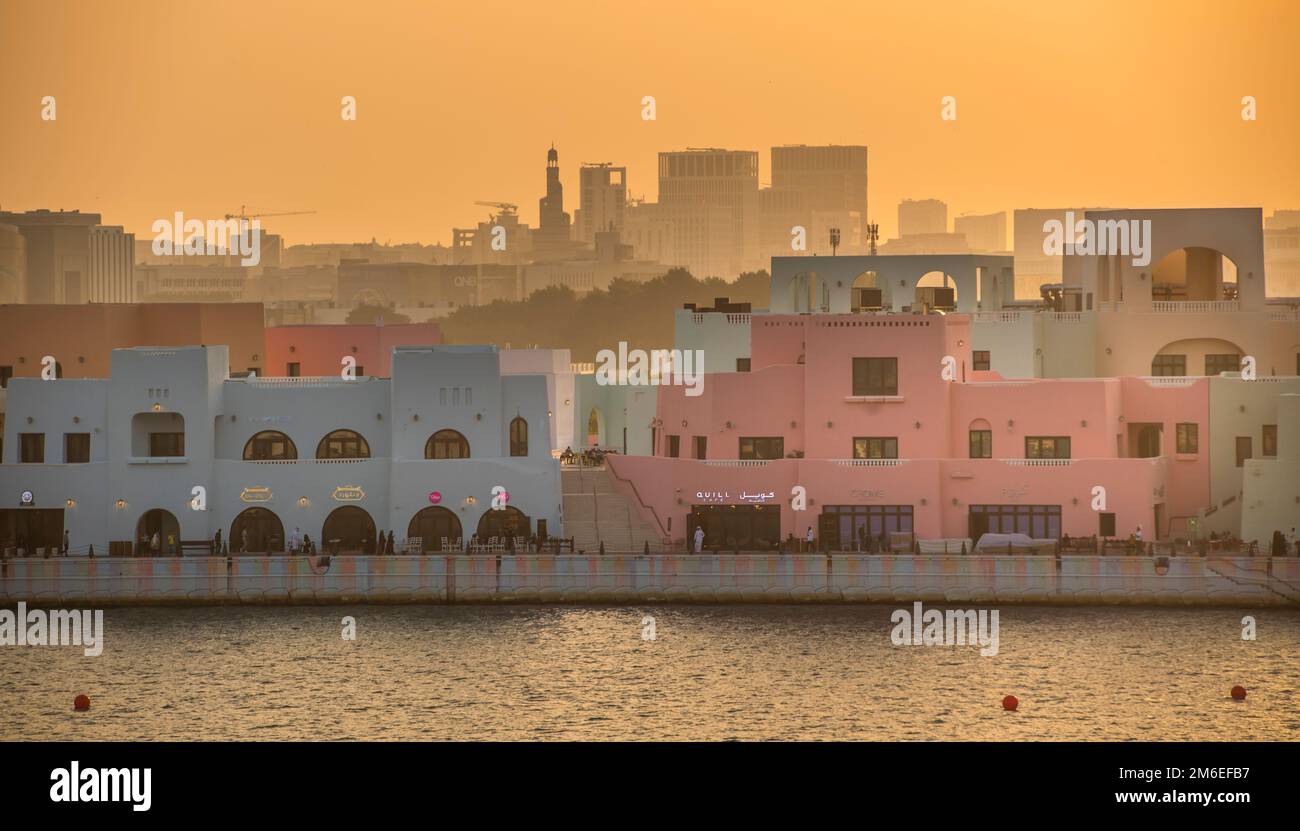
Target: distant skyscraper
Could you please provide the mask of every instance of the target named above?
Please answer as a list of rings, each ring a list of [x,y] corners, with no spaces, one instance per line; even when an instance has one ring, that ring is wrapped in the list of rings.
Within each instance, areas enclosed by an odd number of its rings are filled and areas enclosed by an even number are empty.
[[[735,151],[720,149],[690,149],[659,154],[659,204],[661,213],[673,226],[675,252],[670,261],[686,265],[696,277],[714,276],[731,278],[760,263],[758,244],[758,155],[756,151]]]
[[[577,215],[579,239],[592,244],[597,233],[613,229],[621,231],[624,225],[624,208],[627,190],[626,168],[613,166],[607,163],[583,165],[580,169],[580,207]]]
[[[26,274],[25,303],[83,303],[87,301],[90,264],[90,228],[100,224],[101,215],[69,211],[54,212],[42,209],[23,213],[0,212],[0,223],[15,226],[23,236],[25,244]]]
[[[923,234],[947,234],[947,205],[938,199],[913,200],[907,199],[900,203],[898,213],[899,236]]]
[[[968,246],[975,251],[1001,252],[1007,250],[1007,220],[1006,211],[983,215],[965,215],[954,218],[954,232],[965,236]]]
[[[89,302],[106,303],[135,303],[134,266],[134,234],[125,233],[123,227],[97,225],[90,229],[90,259]]]
[[[547,153],[546,178],[546,195],[539,200],[539,227],[534,235],[534,246],[540,251],[567,247],[571,236],[569,214],[563,210],[563,188],[559,176],[558,154],[554,146]]]
[[[868,210],[867,194],[868,182],[868,148],[864,146],[819,146],[792,145],[772,147],[772,190],[777,191],[795,191],[801,194],[803,207],[810,212],[854,211],[859,215],[859,228],[852,236],[865,239]]]

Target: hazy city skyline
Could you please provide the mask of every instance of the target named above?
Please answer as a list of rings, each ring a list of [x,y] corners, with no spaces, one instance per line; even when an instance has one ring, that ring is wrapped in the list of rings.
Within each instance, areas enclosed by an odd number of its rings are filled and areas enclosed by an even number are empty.
[[[561,179],[575,208],[582,162],[627,166],[628,196],[657,200],[657,153],[699,146],[759,151],[759,182],[771,183],[771,147],[790,143],[864,145],[870,149],[870,219],[880,223],[882,240],[897,235],[896,205],[904,199],[938,198],[956,215],[1078,204],[1166,207],[1259,205],[1268,213],[1300,201],[1300,93],[1286,79],[1300,76],[1300,60],[1288,43],[1300,19],[1294,3],[1261,3],[1257,14],[1227,19],[1210,3],[1097,4],[1087,18],[1021,2],[1016,17],[997,18],[981,8],[953,7],[941,16],[914,9],[869,9],[848,2],[804,20],[777,3],[746,7],[746,15],[676,3],[657,6],[654,15],[557,1],[490,18],[471,9],[407,3],[318,4],[316,14],[235,3],[220,17],[189,3],[108,6],[58,3],[0,5],[0,48],[8,58],[7,83],[0,91],[0,154],[15,160],[0,188],[0,209],[90,210],[138,235],[174,211],[208,218],[238,211],[316,211],[268,225],[290,244],[371,239],[450,244],[452,229],[481,221],[489,211],[476,200],[518,202],[521,220],[536,227],[545,149],[560,149]],[[357,121],[339,118],[343,95],[357,97]],[[57,121],[41,120],[41,100],[49,94],[57,100]],[[940,120],[941,98],[956,98],[957,121]],[[1241,119],[1241,98],[1257,99],[1258,121]],[[656,97],[656,121],[642,120],[642,98]],[[746,43],[722,61],[716,44]]]

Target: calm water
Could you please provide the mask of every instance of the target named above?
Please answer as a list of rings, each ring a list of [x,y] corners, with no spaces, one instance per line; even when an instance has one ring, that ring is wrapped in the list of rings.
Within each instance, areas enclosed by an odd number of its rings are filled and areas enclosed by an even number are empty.
[[[891,606],[381,607],[110,609],[105,614],[105,654],[89,659],[76,648],[0,646],[0,739],[457,739],[553,740],[774,739],[1106,739],[1300,740],[1300,611],[1003,607],[998,657],[981,658],[976,647],[894,647],[889,640]],[[1247,613],[1258,619],[1258,641],[1242,642],[1240,619]],[[84,691],[94,702],[91,713],[74,714],[71,699]],[[342,616],[357,618],[357,641],[340,639]],[[998,702],[1008,692],[1021,698],[1020,713],[1003,713]],[[1226,693],[1237,682],[1249,688],[1248,701],[1234,704]],[[654,615],[656,641],[642,640],[642,616]]]

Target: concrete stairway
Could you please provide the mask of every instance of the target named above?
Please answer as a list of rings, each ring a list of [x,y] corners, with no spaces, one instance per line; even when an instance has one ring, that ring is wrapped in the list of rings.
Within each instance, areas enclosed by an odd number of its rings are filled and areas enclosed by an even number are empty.
[[[616,491],[607,470],[603,468],[582,468],[565,466],[562,470],[563,505],[566,534],[574,538],[575,549],[596,552],[603,541],[607,552],[642,552],[647,541],[652,552],[663,549],[661,536],[654,524],[643,520],[638,507]]]

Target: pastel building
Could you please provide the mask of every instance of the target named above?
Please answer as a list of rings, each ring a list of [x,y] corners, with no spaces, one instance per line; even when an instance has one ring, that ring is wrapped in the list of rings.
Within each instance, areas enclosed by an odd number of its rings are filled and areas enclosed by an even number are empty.
[[[1295,302],[1267,296],[1264,268],[1262,213],[1259,209],[1177,209],[1173,210],[1080,211],[1077,218],[1103,230],[1150,222],[1149,264],[1135,266],[1132,255],[1075,253],[1063,256],[1064,282],[1056,286],[1056,305],[1019,303],[1013,293],[1021,257],[978,255],[898,255],[772,258],[771,311],[781,313],[870,313],[928,306],[972,314],[972,366],[1011,378],[1075,378],[1141,376],[1189,377],[1241,371],[1243,358],[1252,357],[1257,376],[1300,375],[1300,313]],[[725,367],[744,357],[743,320],[696,313],[688,319],[678,313],[676,346],[705,348],[708,367]],[[951,288],[952,296],[934,294]]]
[[[306,376],[341,376],[346,358],[354,362],[355,374],[390,377],[393,348],[401,346],[432,346],[442,343],[441,329],[435,324],[380,324],[292,325],[266,327],[266,375],[291,377]]]
[[[397,541],[419,537],[421,550],[442,550],[476,534],[482,537],[562,533],[559,471],[547,439],[551,431],[545,378],[503,374],[495,347],[397,347],[392,354],[392,379],[321,377],[272,378],[228,377],[229,354],[226,346],[114,349],[110,378],[73,380],[14,379],[9,387],[0,479],[0,548],[57,546],[65,529],[75,552],[128,553],[156,534],[182,542],[190,553],[207,553],[205,543],[219,530],[233,551],[281,551],[298,528],[324,550],[373,551],[376,533],[392,529]]]
[[[1125,536],[1143,527],[1147,539],[1187,535],[1189,521],[1210,503],[1209,379],[1138,379],[1005,380],[971,369],[970,319],[962,315],[766,315],[754,317],[750,372],[709,374],[703,395],[690,398],[680,386],[658,387],[657,418],[661,425],[652,457],[613,457],[609,464],[616,477],[633,483],[645,516],[659,519],[665,538],[689,539],[697,523],[706,527],[706,546],[771,547],[790,534],[802,539],[810,526],[824,546],[850,547],[861,533],[908,532],[922,538],[977,539],[985,532],[1021,532],[1037,538],[1092,535]],[[791,494],[797,485],[806,492],[807,510],[794,511]]]

